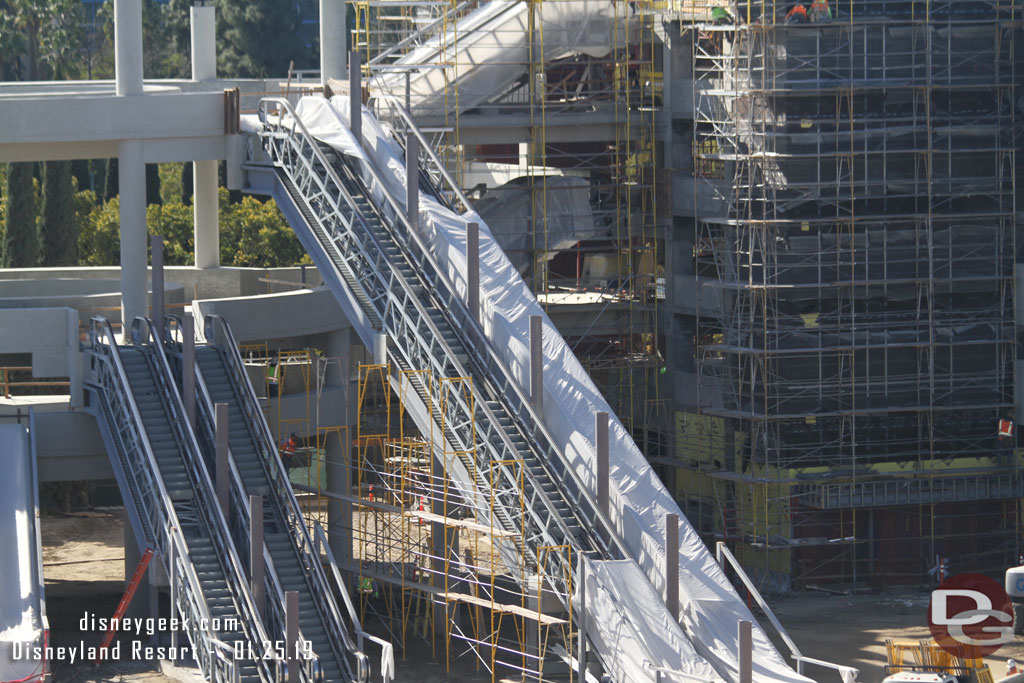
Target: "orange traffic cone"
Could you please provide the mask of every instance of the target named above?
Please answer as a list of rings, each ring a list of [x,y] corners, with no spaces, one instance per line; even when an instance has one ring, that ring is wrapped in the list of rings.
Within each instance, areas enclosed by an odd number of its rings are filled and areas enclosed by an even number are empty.
[[[374,501],[373,485],[369,485],[369,501]]]
[[[425,504],[426,500],[425,497],[420,497],[420,500],[418,508],[418,512],[423,513],[425,512]],[[426,523],[426,521],[423,516],[417,516],[417,524],[422,525]]]

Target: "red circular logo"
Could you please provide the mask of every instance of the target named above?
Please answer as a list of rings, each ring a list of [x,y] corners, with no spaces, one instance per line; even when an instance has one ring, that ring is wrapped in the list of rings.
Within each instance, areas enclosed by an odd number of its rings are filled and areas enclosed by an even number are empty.
[[[1013,640],[1013,608],[1010,600],[1002,585],[981,574],[960,574],[944,580],[937,589],[932,592],[928,612],[928,623],[933,638],[942,649],[954,656],[966,659],[976,659],[991,655],[1003,645]]]

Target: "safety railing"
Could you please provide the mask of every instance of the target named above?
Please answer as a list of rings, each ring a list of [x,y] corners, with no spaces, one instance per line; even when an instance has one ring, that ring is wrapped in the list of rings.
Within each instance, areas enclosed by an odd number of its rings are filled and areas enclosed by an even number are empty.
[[[792,659],[796,662],[797,673],[803,674],[805,663],[835,670],[840,674],[843,683],[854,683],[858,674],[858,669],[804,656],[775,615],[753,582],[724,542],[720,541],[716,543],[716,559],[722,569],[726,570],[731,567],[744,586],[777,632],[790,651]]]
[[[524,457],[484,400],[470,403],[462,395],[449,396],[453,415],[459,416],[445,432],[455,451],[478,454],[477,472],[489,472],[493,466],[506,484],[522,489],[528,517],[521,530],[528,546],[565,545],[611,557],[626,557],[620,539],[554,443],[518,386],[508,374],[475,319],[403,215],[403,211],[371,166],[366,169],[382,192],[385,202],[371,205],[389,238],[404,251],[409,264],[421,277],[419,293],[405,280],[362,214],[344,182],[283,99],[262,100],[259,113],[264,126],[261,136],[267,153],[301,195],[330,242],[322,246],[353,270],[386,330],[397,342],[394,352],[406,368],[430,369],[435,376],[470,376],[429,315],[427,305],[444,314],[485,380],[474,388],[503,402],[518,432],[531,447],[532,457],[567,505],[575,524],[558,512],[529,467],[518,471],[510,464]],[[572,575],[573,567],[563,566],[560,557],[547,564],[553,585],[561,589],[564,577]],[[491,510],[477,508],[483,519],[491,519]],[[508,510],[506,520],[516,515]]]
[[[353,625],[351,621],[348,627],[329,587],[325,573],[288,480],[286,470],[278,455],[274,440],[264,417],[229,326],[220,316],[208,315],[205,319],[204,338],[216,346],[246,424],[250,439],[268,482],[271,494],[268,502],[274,509],[291,539],[306,577],[310,596],[323,623],[335,657],[353,680],[364,680],[357,677],[360,671],[366,671],[365,656],[350,635]],[[213,402],[197,362],[196,387],[202,400],[196,403],[200,406],[205,431],[212,447],[214,436]],[[232,456],[230,462],[239,503],[248,513],[249,505],[243,484],[237,475],[237,464]],[[240,522],[239,543],[248,543],[249,533],[247,513]],[[284,594],[272,570],[267,574],[274,577],[275,585],[267,595],[279,595],[283,605]],[[264,556],[268,567],[273,568],[272,559],[265,549]]]
[[[213,623],[199,579],[191,562],[188,549],[176,511],[159,474],[160,470],[153,452],[120,355],[118,342],[107,320],[94,317],[90,328],[89,385],[98,394],[100,415],[107,424],[119,467],[119,477],[133,494],[132,504],[138,516],[146,541],[164,561],[172,591],[172,606],[183,618],[185,632],[204,677],[218,683],[238,683],[239,673],[233,650],[225,651],[212,627]],[[273,678],[265,666],[261,668],[261,680],[272,683]]]
[[[394,62],[410,51],[425,44],[438,36],[440,32],[448,29],[452,22],[474,10],[481,4],[478,0],[463,0],[463,1],[446,8],[440,17],[420,28],[408,36],[371,58],[369,62],[372,71],[373,67]],[[409,68],[414,68],[411,64]]]

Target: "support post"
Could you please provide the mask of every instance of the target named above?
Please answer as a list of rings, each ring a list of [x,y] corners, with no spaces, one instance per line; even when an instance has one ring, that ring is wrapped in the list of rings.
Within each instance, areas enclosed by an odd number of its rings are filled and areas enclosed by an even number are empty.
[[[530,319],[530,350],[531,402],[539,415],[543,409],[543,364],[542,317],[534,314]]]
[[[738,622],[738,683],[752,683],[752,623],[749,621],[742,620]]]
[[[471,221],[467,226],[467,304],[471,315],[477,322],[481,322],[480,309],[480,272],[479,249],[479,224]]]
[[[217,499],[226,518],[229,513],[229,467],[228,463],[229,443],[228,403],[215,403],[215,440],[216,444],[215,483]]]
[[[257,610],[261,615],[264,611],[265,601],[264,583],[265,579],[265,572],[263,552],[264,542],[263,513],[263,497],[259,495],[249,495],[250,511],[249,523],[250,529],[250,580],[252,596]]]
[[[297,591],[286,591],[285,596],[285,623],[286,645],[286,657],[288,677],[288,683],[300,683],[298,653],[299,645],[298,641],[299,633],[298,597]]]
[[[143,93],[143,52],[142,29],[142,4],[140,0],[115,0],[114,5],[116,92],[118,96],[138,95]]]
[[[374,340],[374,348],[373,352],[374,358],[374,363],[378,365],[386,365],[388,361],[387,358],[387,335],[383,333],[376,333]]]
[[[321,84],[326,86],[329,79],[343,79],[345,72],[345,39],[346,33],[345,4],[344,0],[319,0],[319,31]]]
[[[595,434],[597,462],[597,500],[599,508],[605,516],[609,516],[609,478],[610,474],[609,453],[609,415],[605,412],[596,412],[595,417]]]
[[[406,138],[405,168],[406,176],[406,206],[407,220],[413,230],[418,230],[419,226],[419,164],[420,144],[418,138],[412,134],[408,134]]]
[[[202,160],[193,162],[194,251],[195,266],[202,269],[219,267],[219,224],[218,201],[218,160]]]
[[[216,44],[215,7],[211,5],[198,6],[194,4],[190,9],[191,37],[191,73],[193,81],[208,81],[216,79]]]
[[[586,601],[586,567],[585,558],[581,555],[579,560],[578,579],[578,589],[580,609],[579,608],[578,631],[578,662],[579,666],[578,671],[580,683],[586,683],[587,659],[587,643],[586,632],[587,624]]]
[[[146,296],[148,267],[146,213],[145,165],[143,161],[142,144],[140,140],[122,140],[119,145],[118,173],[120,197],[119,209],[120,229],[120,248],[123,338],[129,341],[132,322],[136,317],[145,316],[148,311]],[[125,0],[121,0],[118,5],[131,4]]]
[[[162,344],[164,339],[164,299],[165,295],[164,278],[164,260],[163,237],[155,234],[151,239],[151,257],[152,267],[151,321],[155,339]]]
[[[349,71],[350,129],[357,142],[361,145],[362,141],[361,129],[362,101],[361,74],[361,57],[358,51],[353,50],[349,54]]]
[[[192,312],[186,312],[182,321],[182,397],[188,422],[193,431],[196,427],[196,390],[194,318]]]
[[[665,515],[666,533],[666,543],[665,547],[666,561],[665,571],[666,585],[666,604],[671,615],[677,622],[679,618],[679,520],[678,515],[670,513]]]

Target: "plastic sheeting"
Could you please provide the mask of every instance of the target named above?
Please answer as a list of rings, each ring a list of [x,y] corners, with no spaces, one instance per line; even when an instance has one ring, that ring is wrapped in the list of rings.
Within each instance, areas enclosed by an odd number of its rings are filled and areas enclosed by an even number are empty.
[[[529,2],[496,0],[485,3],[477,10],[459,20],[457,26],[434,37],[402,57],[396,64],[410,66],[410,71],[387,70],[370,83],[371,90],[380,91],[408,102],[413,115],[442,115],[447,111],[470,109],[499,93],[526,74],[530,57]],[[543,30],[543,60],[549,61],[577,53],[599,57],[608,53],[610,45],[624,43],[622,38],[616,43],[613,34],[615,5],[609,0],[560,0],[556,2],[536,4],[538,31]],[[428,68],[415,69],[418,64]]]
[[[4,507],[0,517],[0,681],[20,681],[41,672],[42,663],[22,652],[15,658],[17,646],[41,646],[42,632],[38,590],[35,506],[34,499],[35,493],[30,469],[27,433],[24,427],[16,424],[0,425],[0,452],[4,465],[4,475],[0,480],[0,502]]]
[[[472,212],[458,217],[428,196],[421,196],[419,228],[423,239],[462,297],[466,297],[465,267],[466,223],[480,223],[480,318],[489,340],[525,393],[529,393],[529,317],[541,316],[544,329],[544,421],[581,481],[595,494],[594,413],[601,411],[610,413],[609,428],[611,518],[622,541],[652,586],[634,588],[625,578],[620,590],[657,597],[663,611],[665,519],[669,513],[679,515],[680,623],[696,654],[708,661],[720,677],[733,681],[739,677],[736,644],[737,622],[744,619],[753,623],[754,680],[782,683],[806,683],[811,680],[796,673],[782,658],[682,512],[549,319],[479,216]],[[405,164],[400,149],[386,137],[380,125],[364,107],[362,130],[364,146],[358,147],[347,127],[348,98],[340,95],[330,101],[315,97],[302,98],[296,111],[310,133],[342,152],[364,160],[369,153],[394,198],[404,202]],[[615,600],[626,603],[627,595],[613,594]],[[691,668],[701,665],[696,659],[687,663]],[[384,188],[372,188],[375,194],[381,196]]]

